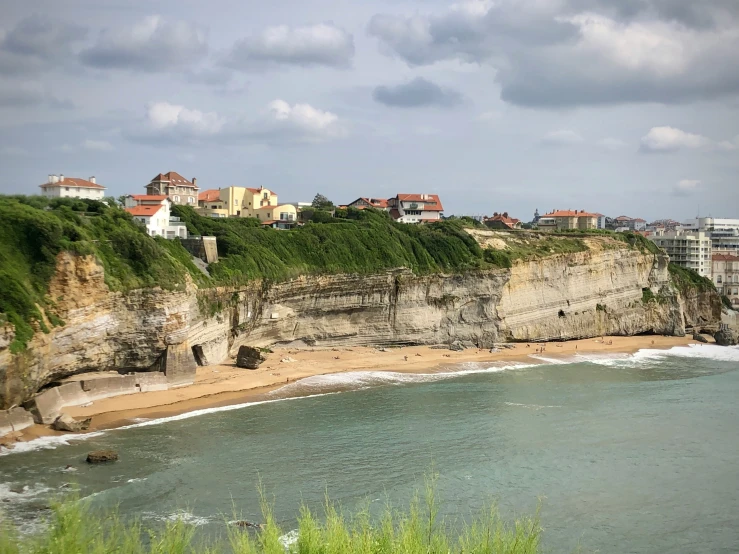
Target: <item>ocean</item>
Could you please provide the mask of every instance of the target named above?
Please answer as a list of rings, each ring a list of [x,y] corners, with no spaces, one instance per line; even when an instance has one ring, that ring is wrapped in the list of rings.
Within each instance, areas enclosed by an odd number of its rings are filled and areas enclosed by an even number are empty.
[[[154,524],[179,516],[197,525],[202,534],[219,535],[231,518],[260,522],[258,483],[274,501],[276,514],[285,532],[292,530],[300,503],[320,511],[326,494],[344,508],[403,506],[431,470],[438,474],[437,490],[447,522],[466,519],[494,500],[505,517],[534,512],[540,502],[544,546],[547,552],[596,551],[607,553],[714,553],[739,551],[739,348],[699,345],[662,351],[644,349],[633,355],[532,356],[529,363],[466,364],[428,375],[385,372],[359,372],[306,378],[271,393],[262,401],[203,410],[157,420],[139,421],[124,428],[81,436],[45,438],[19,445],[15,452],[0,454],[0,507],[25,533],[39,529],[48,515],[48,500],[75,487],[97,507],[119,507],[120,514]],[[84,462],[88,450],[114,448],[121,455],[118,463],[92,466]]]

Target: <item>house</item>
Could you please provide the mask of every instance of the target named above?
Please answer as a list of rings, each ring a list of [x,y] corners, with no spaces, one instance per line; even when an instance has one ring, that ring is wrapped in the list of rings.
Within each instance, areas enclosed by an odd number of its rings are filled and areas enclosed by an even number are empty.
[[[171,171],[165,174],[159,174],[152,179],[149,184],[145,186],[147,195],[164,195],[168,197],[173,204],[184,205],[197,206],[199,188],[196,183],[196,178],[193,178],[191,182],[176,172]]]
[[[358,209],[375,208],[381,210],[388,210],[388,199],[370,198],[361,197],[356,200],[348,204],[346,206]]]
[[[40,185],[42,196],[49,198],[78,198],[100,200],[104,198],[106,188],[98,184],[95,177],[93,176],[86,180],[81,178],[65,177],[62,173],[60,176],[49,174],[47,183]]]
[[[646,230],[647,223],[644,219],[638,218],[633,218],[623,215],[614,219],[615,224],[616,228],[625,227],[632,231],[642,231]]]
[[[277,228],[289,228],[295,225],[297,221],[297,208],[292,204],[280,204],[276,193],[264,187],[256,188],[250,188],[246,187],[244,191],[240,213],[240,217],[254,217],[261,220],[263,224]]]
[[[434,194],[400,194],[387,200],[387,209],[394,220],[401,223],[426,223],[440,220],[443,211],[443,207],[438,196]]]
[[[728,297],[732,305],[735,309],[739,309],[739,256],[729,253],[718,253],[712,255],[712,277],[718,292]]]
[[[177,216],[172,216],[170,212],[172,204],[170,199],[164,195],[127,195],[124,200],[125,210],[132,215],[135,220],[143,224],[150,236],[160,236],[166,238],[187,238],[187,227]]]
[[[597,218],[596,214],[587,212],[583,210],[555,210],[550,213],[543,215],[538,222],[538,226],[540,230],[560,230],[575,229],[584,230],[597,228]]]
[[[484,224],[490,228],[499,229],[520,229],[522,225],[520,219],[510,218],[508,212],[504,212],[501,214],[495,212],[492,218],[488,218],[484,220]]]
[[[220,196],[221,190],[219,189],[211,189],[198,193],[198,206],[196,210],[199,214],[208,217],[213,217],[217,218],[222,217],[229,217],[229,212],[226,203],[224,203]]]

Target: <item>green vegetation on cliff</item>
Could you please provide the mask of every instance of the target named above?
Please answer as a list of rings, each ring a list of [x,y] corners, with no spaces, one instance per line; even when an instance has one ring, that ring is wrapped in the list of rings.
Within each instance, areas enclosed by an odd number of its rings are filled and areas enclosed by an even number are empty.
[[[694,270],[680,266],[674,263],[669,263],[669,271],[672,277],[673,282],[680,291],[684,293],[691,289],[695,289],[700,292],[705,292],[716,291],[715,286],[711,279],[702,276]]]
[[[327,500],[324,514],[320,519],[307,508],[302,507],[298,521],[298,532],[287,535],[277,522],[271,506],[263,497],[262,508],[263,524],[256,532],[228,523],[225,542],[196,537],[196,528],[180,519],[166,523],[162,528],[145,528],[140,522],[126,523],[114,514],[101,514],[84,501],[72,501],[54,504],[48,528],[36,536],[20,536],[0,519],[0,553],[5,554],[184,554],[215,553],[252,554],[467,554],[479,553],[534,554],[540,551],[541,528],[537,516],[521,518],[510,525],[503,521],[495,509],[489,509],[471,522],[454,525],[438,518],[439,507],[434,497],[433,488],[429,488],[422,503],[416,494],[407,510],[394,510],[388,506],[379,518],[372,517],[368,508],[354,515],[347,515]]]
[[[36,327],[45,332],[51,326],[63,324],[54,314],[55,299],[47,297],[48,287],[55,271],[57,255],[63,251],[95,255],[104,268],[106,283],[111,290],[122,291],[146,287],[176,288],[184,285],[186,272],[200,280],[204,277],[192,263],[189,254],[179,245],[163,239],[152,239],[125,211],[94,200],[60,199],[49,200],[41,197],[0,197],[0,317],[14,324],[16,335],[11,347],[14,352],[22,350],[33,335]]]

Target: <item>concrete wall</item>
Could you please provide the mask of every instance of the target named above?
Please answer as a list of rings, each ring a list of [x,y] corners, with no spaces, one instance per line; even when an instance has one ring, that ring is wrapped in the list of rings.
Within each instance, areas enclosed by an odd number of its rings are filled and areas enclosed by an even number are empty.
[[[0,411],[0,437],[11,433],[20,431],[35,424],[32,414],[24,409],[19,407],[8,410]]]
[[[207,263],[213,263],[218,261],[217,241],[216,237],[208,236],[203,236],[201,237],[191,237],[184,239],[180,239],[183,246],[191,255],[200,259]]]

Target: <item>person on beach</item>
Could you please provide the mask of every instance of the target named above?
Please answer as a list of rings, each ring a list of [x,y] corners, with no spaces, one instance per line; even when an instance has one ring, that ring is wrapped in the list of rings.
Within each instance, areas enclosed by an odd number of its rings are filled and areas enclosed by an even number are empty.
[[[405,354],[404,359],[407,363],[408,359],[408,356],[406,355]]]

